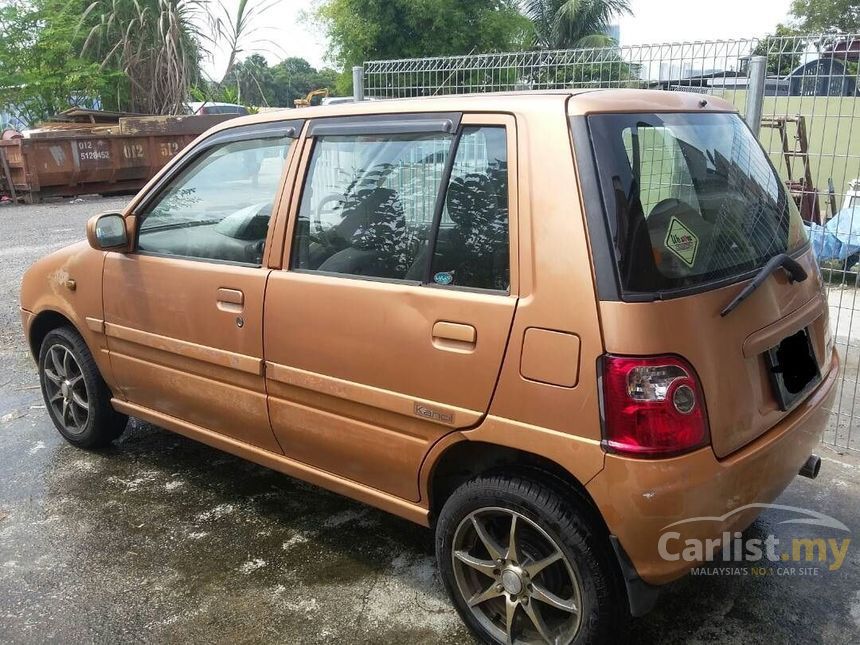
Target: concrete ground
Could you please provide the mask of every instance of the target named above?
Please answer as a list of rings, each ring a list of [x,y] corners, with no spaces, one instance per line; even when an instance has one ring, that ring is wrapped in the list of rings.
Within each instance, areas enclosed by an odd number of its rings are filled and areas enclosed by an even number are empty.
[[[825,435],[825,442],[843,448],[847,447],[860,452],[860,389],[858,389],[858,371],[860,371],[860,291],[853,273],[841,278],[836,274],[824,271],[825,278],[830,278],[831,282],[828,291],[828,300],[834,341],[842,359],[842,377],[838,386],[828,429]]]
[[[447,602],[435,569],[430,531],[137,421],[112,449],[98,453],[81,452],[64,443],[51,425],[40,397],[35,369],[21,336],[16,302],[22,271],[39,256],[82,237],[88,215],[122,206],[124,199],[91,199],[71,204],[67,200],[42,206],[0,207],[0,477],[0,639],[4,642],[114,642],[463,643],[472,642]],[[842,569],[816,577],[748,576],[688,577],[666,589],[654,613],[633,623],[633,643],[860,643],[860,546],[851,545]],[[822,474],[816,482],[797,478],[777,502],[831,514],[860,536],[860,455],[822,448]],[[754,533],[792,534],[780,512],[769,510],[749,529]]]

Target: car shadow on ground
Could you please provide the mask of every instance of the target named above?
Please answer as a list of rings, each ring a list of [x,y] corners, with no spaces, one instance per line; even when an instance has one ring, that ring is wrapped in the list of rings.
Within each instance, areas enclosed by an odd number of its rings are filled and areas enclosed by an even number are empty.
[[[54,467],[48,469],[48,497],[61,527],[72,527],[74,550],[90,570],[101,571],[110,581],[120,575],[129,586],[140,580],[159,592],[152,609],[153,634],[195,635],[216,620],[227,634],[276,640],[291,633],[299,643],[346,639],[350,642],[472,642],[448,602],[436,572],[432,531],[136,420],[118,444],[103,453],[84,453],[65,446],[57,450]],[[738,575],[687,577],[665,588],[654,612],[632,623],[630,641],[642,643],[682,643],[690,640],[720,642],[818,642],[828,633],[828,642],[852,642],[851,607],[838,607],[838,596],[822,599],[822,590],[831,581]],[[747,531],[762,536],[775,530],[767,513]],[[193,613],[179,607],[190,601],[198,607]],[[856,559],[845,564],[854,568],[851,579],[856,581]]]

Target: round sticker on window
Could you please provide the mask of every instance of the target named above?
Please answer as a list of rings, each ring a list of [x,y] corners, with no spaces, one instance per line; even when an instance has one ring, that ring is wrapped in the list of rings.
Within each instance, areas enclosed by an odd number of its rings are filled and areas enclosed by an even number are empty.
[[[441,285],[449,285],[453,283],[454,278],[452,274],[448,272],[439,272],[434,275],[434,282]]]

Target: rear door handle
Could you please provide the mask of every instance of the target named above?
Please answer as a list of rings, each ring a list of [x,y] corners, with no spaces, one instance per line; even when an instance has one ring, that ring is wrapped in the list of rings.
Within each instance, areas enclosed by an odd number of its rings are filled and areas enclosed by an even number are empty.
[[[432,331],[432,339],[434,346],[440,349],[451,351],[472,351],[476,347],[477,337],[477,330],[472,326],[467,324],[444,321],[437,321],[434,325]]]
[[[217,306],[219,310],[231,313],[238,313],[242,311],[244,307],[244,293],[240,290],[225,288],[219,288],[217,291]]]

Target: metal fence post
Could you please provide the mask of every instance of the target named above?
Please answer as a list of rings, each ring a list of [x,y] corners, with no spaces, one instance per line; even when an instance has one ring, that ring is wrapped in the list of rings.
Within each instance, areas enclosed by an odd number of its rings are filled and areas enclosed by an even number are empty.
[[[364,100],[364,70],[363,66],[355,66],[352,68],[353,78],[353,97],[355,102],[360,102]]]
[[[751,56],[749,63],[748,84],[746,102],[745,119],[747,123],[757,138],[760,130],[766,76],[767,56]]]

